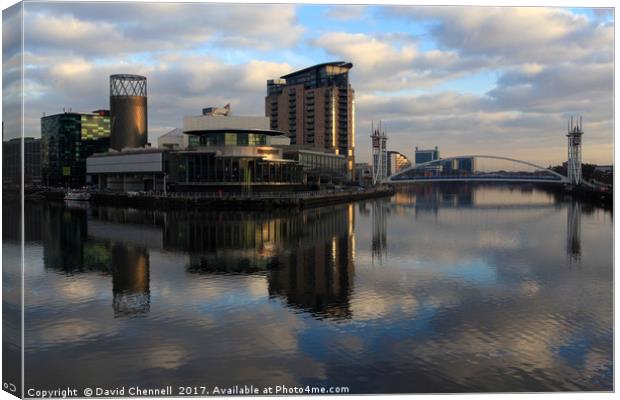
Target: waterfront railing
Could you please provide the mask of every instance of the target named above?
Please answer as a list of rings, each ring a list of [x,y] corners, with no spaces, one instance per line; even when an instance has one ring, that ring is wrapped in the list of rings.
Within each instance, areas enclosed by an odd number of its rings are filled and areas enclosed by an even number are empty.
[[[357,189],[308,191],[296,192],[168,192],[159,191],[139,192],[115,192],[105,191],[92,193],[98,193],[117,196],[130,197],[144,197],[158,199],[172,199],[176,198],[181,199],[207,199],[236,200],[269,199],[301,199],[324,198],[347,196],[358,194],[366,194],[377,193],[388,190],[387,188],[369,189]]]

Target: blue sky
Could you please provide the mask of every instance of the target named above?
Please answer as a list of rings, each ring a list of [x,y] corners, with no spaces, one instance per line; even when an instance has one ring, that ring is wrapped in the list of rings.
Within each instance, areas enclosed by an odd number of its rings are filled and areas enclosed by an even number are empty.
[[[510,156],[547,165],[561,162],[566,158],[565,121],[570,114],[583,115],[585,132],[584,162],[612,163],[613,143],[613,13],[608,9],[524,7],[481,7],[361,6],[296,4],[260,5],[185,3],[45,3],[24,3],[26,135],[39,136],[40,115],[60,112],[63,107],[86,111],[107,106],[108,76],[113,73],[137,73],[147,76],[149,89],[149,137],[154,144],[158,136],[180,125],[184,116],[199,114],[202,106],[232,104],[234,114],[263,115],[266,80],[318,63],[337,60],[354,62],[350,80],[356,92],[357,160],[369,161],[370,124],[381,119],[390,137],[389,147],[411,156],[415,146],[428,147],[439,146],[444,156],[472,153]],[[11,86],[10,66],[16,66],[16,52],[7,37],[3,54],[6,88]],[[14,25],[19,15],[4,12],[5,32]]]

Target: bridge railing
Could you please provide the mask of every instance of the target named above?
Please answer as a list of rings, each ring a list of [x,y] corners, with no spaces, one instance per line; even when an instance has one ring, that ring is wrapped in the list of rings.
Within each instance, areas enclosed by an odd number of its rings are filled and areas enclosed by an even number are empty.
[[[498,174],[474,174],[470,175],[424,175],[402,176],[394,176],[390,177],[390,181],[396,181],[403,180],[412,181],[435,180],[464,180],[462,181],[471,180],[526,180],[549,181],[555,181],[559,182],[563,181],[561,177],[550,175],[545,176],[539,175],[512,175],[508,174],[504,175]]]
[[[413,166],[397,173],[388,178],[388,182],[402,181],[435,180],[449,179],[454,180],[498,180],[502,179],[509,180],[528,180],[565,182],[567,178],[557,172],[545,167],[529,162],[501,156],[477,155],[463,155],[435,160]]]

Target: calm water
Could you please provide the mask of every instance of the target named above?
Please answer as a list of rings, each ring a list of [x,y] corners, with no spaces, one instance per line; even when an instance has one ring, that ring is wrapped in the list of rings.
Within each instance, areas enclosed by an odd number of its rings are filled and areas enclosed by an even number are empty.
[[[146,387],[169,385],[299,385],[348,386],[352,393],[406,392],[608,390],[613,388],[612,339],[613,298],[612,213],[558,198],[549,193],[528,187],[470,186],[419,187],[401,191],[391,198],[302,211],[240,212],[192,211],[167,212],[57,204],[26,206],[25,387],[38,388],[139,385]],[[18,212],[5,205],[4,257],[18,257],[19,249],[13,229]]]

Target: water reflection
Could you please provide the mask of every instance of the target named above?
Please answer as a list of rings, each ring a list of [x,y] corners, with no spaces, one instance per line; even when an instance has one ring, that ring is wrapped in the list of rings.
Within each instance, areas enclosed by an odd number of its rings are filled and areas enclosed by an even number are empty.
[[[350,232],[352,221],[348,219],[352,208],[352,204],[337,211],[315,215],[304,224],[304,232],[294,244],[275,258],[277,267],[270,272],[268,282],[269,295],[282,297],[289,306],[308,311],[321,318],[349,318],[351,314],[349,303],[349,297],[352,289],[354,276],[354,237]]]
[[[41,385],[70,384],[73,378],[85,385],[136,383],[151,385],[164,381],[176,384],[197,384],[207,377],[212,384],[306,384],[350,386],[355,393],[557,390],[609,390],[612,384],[612,309],[611,214],[580,203],[570,203],[555,193],[526,186],[497,187],[417,185],[398,192],[393,198],[302,211],[278,210],[259,212],[176,211],[118,209],[94,206],[77,208],[51,203],[26,207],[30,228],[25,229],[32,261],[27,273],[26,363],[31,381]],[[106,377],[84,370],[83,365],[95,363]]]
[[[111,262],[113,279],[113,306],[116,316],[138,316],[149,312],[150,306],[149,273],[149,255],[146,248],[118,243],[113,243],[110,247]]]
[[[76,274],[90,272],[112,277],[113,308],[116,317],[130,317],[148,313],[150,309],[150,249],[188,254],[186,270],[192,274],[259,274],[267,277],[269,296],[282,298],[289,306],[310,312],[319,318],[347,318],[350,314],[348,300],[353,282],[354,260],[354,213],[352,204],[297,212],[283,210],[276,212],[174,212],[126,210],[101,207],[75,207],[58,204],[32,206],[31,219],[42,218],[37,224],[43,228],[43,264],[45,268],[57,270],[65,274]]]
[[[426,185],[422,184],[399,188],[390,205],[396,212],[402,214],[413,208],[415,218],[423,218],[425,214],[434,216],[436,223],[441,209],[449,210],[453,209],[484,210],[488,212],[495,212],[499,210],[510,210],[513,215],[518,212],[518,221],[538,220],[549,217],[566,209],[566,253],[569,266],[578,265],[581,257],[581,222],[582,204],[574,200],[562,203],[556,191],[552,190],[546,191],[540,188],[538,194],[534,195],[534,186],[528,184],[511,186],[507,189],[492,191],[479,191],[477,185],[449,184],[433,184]],[[378,224],[373,219],[373,228],[379,231],[373,233],[373,250],[375,247],[376,238],[385,238],[388,227],[383,217]],[[594,207],[586,207],[588,213],[594,213]],[[513,222],[508,219],[507,223]],[[382,248],[386,247],[384,242]]]
[[[581,204],[575,201],[570,201],[568,205],[567,218],[567,230],[566,249],[569,265],[579,264],[581,257]]]

